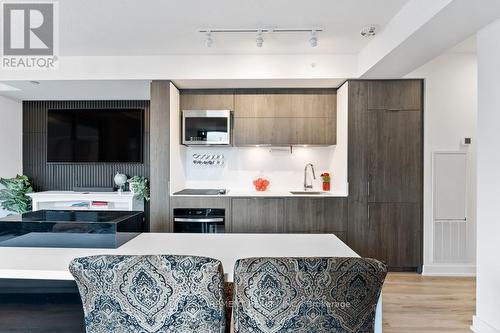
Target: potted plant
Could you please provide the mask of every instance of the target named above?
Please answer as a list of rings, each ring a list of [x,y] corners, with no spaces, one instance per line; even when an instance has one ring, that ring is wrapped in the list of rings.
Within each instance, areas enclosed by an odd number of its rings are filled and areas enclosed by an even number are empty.
[[[149,183],[148,179],[143,177],[138,176],[134,176],[127,180],[128,184],[129,182],[130,191],[140,199],[142,199],[148,201],[150,200],[150,196]]]
[[[14,178],[8,179],[0,178],[0,183],[4,188],[0,190],[0,205],[3,209],[11,212],[15,212],[20,214],[25,213],[31,211],[31,206],[32,202],[30,197],[25,194],[34,192],[33,191],[28,177],[24,175],[18,175]]]
[[[323,181],[323,191],[330,191],[330,185],[331,179],[330,174],[325,172],[321,174],[321,177]]]

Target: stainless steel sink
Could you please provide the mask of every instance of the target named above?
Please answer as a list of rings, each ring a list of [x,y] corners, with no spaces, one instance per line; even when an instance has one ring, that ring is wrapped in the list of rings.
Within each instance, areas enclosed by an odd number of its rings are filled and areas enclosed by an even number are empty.
[[[325,193],[323,192],[307,191],[290,191],[291,194],[296,195],[320,195]]]

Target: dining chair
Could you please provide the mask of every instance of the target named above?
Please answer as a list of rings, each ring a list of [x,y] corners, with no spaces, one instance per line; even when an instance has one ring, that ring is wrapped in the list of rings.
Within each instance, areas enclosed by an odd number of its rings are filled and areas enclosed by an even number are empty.
[[[255,258],[241,259],[236,262],[234,272],[234,296],[233,311],[234,329],[235,333],[258,332],[280,332],[323,333],[321,332],[356,333],[373,332],[376,308],[388,267],[376,260],[363,258],[317,257],[315,258]]]
[[[74,277],[80,293],[84,309],[86,333],[117,333],[196,332],[223,333],[225,329],[225,316],[224,279],[221,261],[205,257],[170,255],[152,255],[130,256],[99,255],[73,259],[68,267]]]

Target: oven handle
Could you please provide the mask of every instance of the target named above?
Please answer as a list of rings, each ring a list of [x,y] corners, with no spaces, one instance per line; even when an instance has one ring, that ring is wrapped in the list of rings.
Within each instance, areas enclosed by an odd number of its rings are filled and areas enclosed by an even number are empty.
[[[174,218],[174,222],[197,222],[201,223],[212,222],[224,222],[224,218]]]

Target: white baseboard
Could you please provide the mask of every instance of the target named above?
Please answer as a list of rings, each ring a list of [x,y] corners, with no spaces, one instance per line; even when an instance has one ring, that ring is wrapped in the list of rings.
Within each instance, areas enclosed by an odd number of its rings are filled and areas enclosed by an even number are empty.
[[[473,316],[473,324],[470,328],[473,332],[478,333],[500,333],[500,330],[494,328],[485,322],[480,319],[476,316]]]
[[[428,265],[423,265],[422,275],[427,276],[476,276],[476,266],[471,264],[432,264]]]

